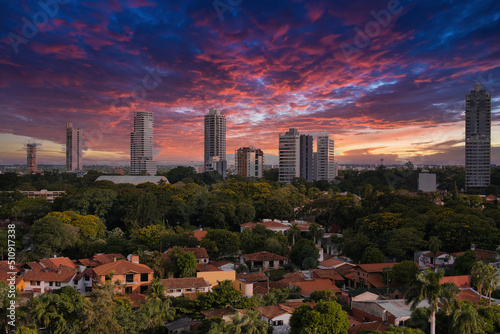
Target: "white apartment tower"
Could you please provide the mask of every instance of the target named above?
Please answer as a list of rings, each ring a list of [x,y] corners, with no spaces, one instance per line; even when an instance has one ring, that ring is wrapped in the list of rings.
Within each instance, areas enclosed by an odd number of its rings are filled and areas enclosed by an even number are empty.
[[[336,175],[335,167],[334,154],[334,140],[330,138],[329,133],[323,133],[317,137],[317,157],[315,160],[315,170],[316,180],[326,180],[329,182],[333,181]]]
[[[264,156],[263,151],[252,146],[247,147],[242,147],[235,151],[235,166],[236,174],[252,179],[257,179],[263,177],[263,168]]]
[[[219,110],[215,108],[211,108],[208,115],[205,115],[204,120],[204,159],[205,171],[209,172],[214,170],[219,172],[223,178],[226,178],[227,172],[226,149],[226,120],[225,116],[221,115]]]
[[[83,170],[82,153],[82,128],[73,128],[72,123],[66,123],[66,171]]]
[[[157,170],[156,161],[153,160],[153,112],[146,112],[143,111],[134,113],[134,130],[131,134],[131,166],[130,175],[147,175],[156,176]]]
[[[466,109],[465,113],[466,119],[465,161],[466,167],[465,186],[466,190],[483,189],[490,185],[491,161],[491,94],[484,89],[482,84],[475,84],[474,87],[466,97]]]
[[[300,177],[300,134],[296,128],[290,128],[288,132],[283,135],[279,135],[279,183],[290,183],[294,177]]]

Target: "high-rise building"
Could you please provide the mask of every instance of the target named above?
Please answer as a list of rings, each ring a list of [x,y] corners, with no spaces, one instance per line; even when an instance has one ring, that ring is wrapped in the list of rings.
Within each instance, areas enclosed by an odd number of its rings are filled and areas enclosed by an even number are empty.
[[[314,172],[313,167],[313,136],[306,134],[301,134],[300,137],[300,177],[304,178],[306,181],[311,182],[313,181],[313,176]]]
[[[466,120],[466,131],[465,145],[466,149],[465,156],[466,173],[465,186],[466,190],[483,189],[490,185],[491,161],[491,94],[484,89],[482,84],[475,84],[473,89],[466,96],[466,108],[465,112]]]
[[[241,175],[248,178],[253,179],[261,178],[263,175],[263,151],[252,146],[239,148],[235,153],[235,164],[236,174]]]
[[[72,123],[66,123],[66,171],[83,170],[82,151],[82,128],[73,128]]]
[[[300,177],[300,134],[296,128],[290,128],[288,132],[283,135],[279,135],[279,182],[284,183],[290,183],[294,177]]]
[[[35,143],[28,143],[27,146],[27,167],[29,171],[30,174],[33,174],[37,173],[37,161],[36,152],[37,144]]]
[[[333,181],[336,175],[334,156],[334,140],[330,138],[328,133],[324,133],[319,135],[317,139],[317,156],[316,160],[315,169],[316,180],[325,180],[329,182]]]
[[[156,161],[153,160],[153,112],[141,112],[134,112],[134,132],[131,133],[131,166],[130,175],[145,175],[156,176],[157,170]]]
[[[219,110],[215,108],[211,108],[208,115],[205,115],[204,122],[204,128],[205,132],[204,137],[204,163],[206,172],[217,171],[221,174],[223,178],[226,178],[227,172],[226,149],[226,121],[225,116],[221,115]]]

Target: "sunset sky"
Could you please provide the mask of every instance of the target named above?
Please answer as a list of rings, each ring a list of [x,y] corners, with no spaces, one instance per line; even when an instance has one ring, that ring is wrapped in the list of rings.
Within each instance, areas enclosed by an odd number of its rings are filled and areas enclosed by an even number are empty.
[[[129,163],[132,111],[155,111],[155,147],[158,164],[194,163],[203,161],[203,115],[214,106],[227,116],[227,153],[229,158],[238,147],[252,145],[264,149],[267,163],[277,163],[278,136],[292,126],[309,135],[328,131],[335,140],[337,162],[342,163],[378,163],[381,157],[388,163],[403,163],[410,160],[415,164],[464,164],[464,118],[465,96],[475,83],[483,83],[492,94],[492,163],[500,164],[500,0],[417,0],[289,1],[267,0],[217,0],[183,1],[113,0],[106,1],[46,0],[45,12],[37,1],[18,1],[0,0],[0,164],[26,163],[24,146],[28,141],[41,143],[38,164],[64,164],[65,122],[84,129],[84,164]]]

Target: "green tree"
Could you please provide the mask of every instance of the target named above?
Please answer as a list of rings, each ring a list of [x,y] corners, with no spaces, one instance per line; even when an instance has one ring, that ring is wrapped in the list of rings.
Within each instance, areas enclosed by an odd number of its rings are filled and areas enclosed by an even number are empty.
[[[94,240],[105,236],[106,227],[98,217],[91,215],[85,215],[87,216],[80,215],[72,211],[67,211],[63,212],[51,212],[46,216],[51,217],[55,217],[61,220],[65,224],[71,225],[79,228],[79,235],[82,240]]]
[[[84,299],[73,287],[63,287],[55,293],[47,293],[35,298],[31,302],[31,308],[30,312],[39,327],[43,327],[51,332],[56,334],[61,333],[61,334],[80,333],[81,329],[79,318],[84,303]]]
[[[26,223],[32,224],[36,220],[41,218],[49,212],[51,208],[51,204],[44,199],[38,198],[23,198],[13,204],[13,207],[17,207],[16,212],[23,220]]]
[[[337,295],[334,290],[315,290],[310,294],[309,298],[315,302],[319,302],[320,300],[327,301],[335,301],[339,302],[340,298]]]
[[[476,262],[478,259],[475,253],[470,249],[469,249],[462,255],[457,257],[454,262],[453,265],[453,274],[456,275],[469,275],[473,266]]]
[[[201,247],[205,247],[209,253],[210,257],[217,259],[221,257],[228,256],[232,255],[237,253],[240,247],[240,239],[238,234],[222,229],[214,229],[208,231],[207,235],[203,238],[200,244]]]
[[[290,254],[290,258],[292,263],[305,269],[309,269],[317,267],[318,263],[319,254],[319,250],[316,245],[312,240],[304,239],[299,239],[292,248]]]
[[[428,245],[429,248],[432,253],[433,261],[434,264],[435,262],[435,258],[442,245],[442,243],[440,239],[436,236],[432,236],[429,240]]]
[[[414,311],[423,300],[427,300],[430,306],[430,317],[429,321],[431,325],[431,334],[435,334],[435,317],[438,307],[438,301],[444,304],[445,309],[449,309],[455,300],[455,296],[459,293],[458,287],[454,284],[450,283],[440,284],[440,280],[444,276],[444,272],[442,269],[435,273],[430,267],[426,267],[422,272],[418,273],[415,279],[411,282],[405,298],[407,304],[411,304],[411,309]]]
[[[308,333],[326,334],[339,333],[347,334],[350,327],[347,314],[337,302],[333,301],[320,301],[312,308],[307,304],[299,305],[294,311],[290,320],[291,334]]]
[[[321,226],[319,224],[315,223],[311,223],[308,230],[310,235],[313,239],[314,242],[317,243],[317,238],[321,237],[323,234],[323,230]]]
[[[201,310],[207,310],[223,308],[229,305],[233,306],[237,304],[239,299],[241,295],[241,292],[234,289],[232,285],[231,281],[228,280],[220,282],[217,286],[213,287],[212,292],[202,293],[197,293],[197,297],[199,304]]]
[[[395,281],[401,285],[405,285],[409,283],[414,280],[416,276],[419,272],[419,268],[415,262],[407,260],[408,261],[402,261],[401,263],[394,265],[391,271],[391,281]]]
[[[458,303],[457,307],[454,308],[452,314],[452,320],[451,324],[450,333],[457,334],[466,334],[483,333],[484,322],[482,320],[479,316],[477,310],[475,306],[469,302],[465,301]]]
[[[294,245],[295,245],[296,240],[300,238],[301,232],[301,231],[296,223],[293,223],[289,230],[288,231],[288,236],[291,242],[292,247]]]
[[[173,320],[175,315],[175,309],[171,305],[171,301],[167,299],[166,300],[162,300],[158,298],[152,298],[146,300],[135,312],[134,316],[135,320],[138,325],[138,329],[142,332],[149,333],[158,333],[162,327],[163,328],[165,323]]]
[[[62,223],[61,220],[55,217],[44,217],[33,224],[30,232],[31,238],[34,243],[34,253],[39,257],[50,257],[56,254],[77,242],[78,238],[78,228]]]
[[[81,317],[82,328],[84,333],[94,334],[103,333],[113,333],[120,334],[124,333],[124,329],[115,316],[115,309],[114,296],[115,285],[108,281],[104,284],[102,284],[93,288],[91,298],[84,300],[84,303],[80,317]]]
[[[167,258],[166,263],[167,273],[172,274],[175,278],[188,277],[195,277],[196,273],[197,260],[193,252],[190,251],[186,252],[180,247],[176,246],[167,252]]]
[[[361,263],[381,263],[385,262],[385,255],[378,248],[374,246],[370,246],[365,250],[361,259]]]
[[[83,215],[94,215],[102,219],[105,219],[108,213],[117,197],[116,191],[109,189],[101,189],[93,188],[80,193],[68,196],[63,204],[62,211],[73,211]]]
[[[361,233],[353,234],[353,230],[346,230],[343,237],[345,241],[343,243],[343,247],[344,253],[354,261],[359,263],[362,257],[365,250],[369,247],[373,245],[365,234]]]
[[[425,246],[425,242],[423,238],[423,233],[416,230],[417,229],[404,227],[395,230],[391,233],[389,241],[385,248],[387,255],[394,257],[399,261],[413,258],[413,253],[420,250]]]
[[[477,261],[473,266],[471,270],[470,277],[472,283],[477,289],[481,296],[483,291],[489,295],[489,302],[491,306],[491,293],[495,290],[499,283],[499,279],[497,270],[492,266],[485,263],[481,261]]]

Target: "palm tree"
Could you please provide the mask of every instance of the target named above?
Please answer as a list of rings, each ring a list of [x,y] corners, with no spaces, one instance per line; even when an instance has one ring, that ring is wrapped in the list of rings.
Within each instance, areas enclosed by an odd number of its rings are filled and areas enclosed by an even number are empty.
[[[442,245],[442,243],[438,237],[437,236],[433,236],[429,239],[428,246],[429,248],[432,253],[433,257],[433,261],[434,267],[436,267],[435,262],[435,260],[436,256],[440,249]]]
[[[323,230],[321,226],[319,224],[315,223],[311,223],[308,230],[309,230],[310,235],[312,236],[315,243],[317,243],[317,238],[321,236],[323,234]]]
[[[435,334],[435,316],[438,309],[438,302],[441,300],[446,310],[450,309],[455,300],[455,296],[459,293],[459,289],[455,284],[451,283],[440,284],[440,280],[444,275],[444,270],[440,270],[435,273],[431,268],[427,267],[417,275],[415,280],[411,282],[406,297],[406,303],[411,305],[411,309],[415,310],[422,301],[427,300],[430,306],[431,315],[429,321],[431,325],[431,334]]]
[[[175,308],[171,307],[171,300],[149,299],[144,302],[139,308],[136,312],[135,317],[136,317],[136,321],[139,325],[140,329],[149,333],[155,333],[159,328],[163,326],[165,322],[173,320],[175,315]]]
[[[231,327],[231,333],[235,334],[239,334],[243,333],[248,334],[268,334],[268,324],[260,319],[258,311],[250,310],[246,310],[245,314],[241,315],[238,313],[232,318]]]
[[[478,314],[477,310],[474,305],[469,302],[460,302],[454,310],[452,314],[452,321],[450,331],[450,333],[455,334],[463,334],[482,333],[484,324]]]
[[[491,307],[491,296],[492,292],[496,290],[497,286],[500,284],[500,280],[497,269],[490,265],[487,265],[487,266],[484,271],[484,275],[483,279],[484,281],[483,286],[483,290],[488,294],[489,300],[489,304]]]
[[[486,282],[486,277],[488,269],[488,265],[481,261],[477,261],[473,266],[471,269],[470,276],[472,283],[477,289],[480,295],[480,299],[481,299],[483,288]]]
[[[289,234],[288,235],[292,240],[292,245],[294,245],[297,237],[297,240],[300,236],[301,231],[296,223],[293,223],[288,231]]]
[[[150,299],[154,299],[158,298],[163,300],[164,298],[165,300],[165,287],[161,282],[161,281],[159,277],[154,277],[156,278],[153,278],[151,286],[148,292],[149,292],[147,298]]]

